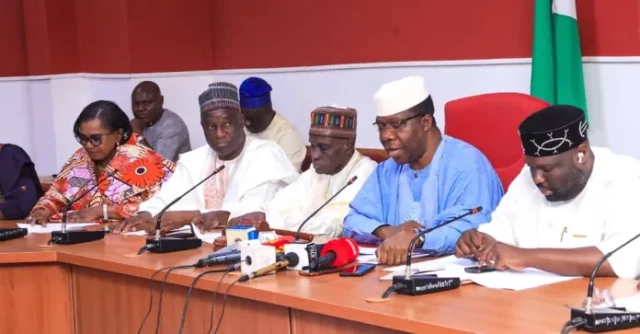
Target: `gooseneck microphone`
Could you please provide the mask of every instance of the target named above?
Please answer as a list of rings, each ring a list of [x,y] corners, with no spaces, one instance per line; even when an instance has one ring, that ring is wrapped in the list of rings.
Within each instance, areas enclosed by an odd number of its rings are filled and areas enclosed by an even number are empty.
[[[580,330],[584,330],[592,333],[626,329],[640,327],[640,313],[632,312],[626,312],[626,308],[611,307],[593,309],[593,295],[595,278],[602,264],[615,253],[640,237],[639,233],[616,248],[601,257],[592,270],[589,281],[586,300],[583,309],[571,308],[571,318],[570,322],[580,323],[574,327]]]
[[[407,252],[407,258],[405,272],[405,276],[394,276],[392,285],[383,296],[387,296],[393,290],[400,294],[411,295],[419,295],[436,292],[450,290],[460,287],[460,277],[434,277],[433,275],[427,276],[412,276],[411,265],[412,254],[415,243],[420,237],[465,217],[483,211],[481,206],[475,208],[469,209],[464,213],[448,220],[439,225],[424,230],[416,234],[409,244]]]
[[[475,214],[481,212],[483,208],[480,206],[468,210],[464,213],[448,220],[439,225],[424,230],[416,234],[410,242],[408,247],[407,254],[405,273],[405,279],[409,279],[412,275],[411,266],[412,259],[412,255],[415,243],[420,237],[425,235],[437,229],[445,226],[451,223],[459,220],[467,216]]]
[[[185,238],[181,237],[162,237],[161,233],[162,227],[161,225],[162,221],[162,217],[166,211],[192,191],[225,168],[225,164],[214,170],[211,174],[206,177],[182,194],[176,198],[163,208],[157,215],[155,237],[147,239],[146,246],[140,251],[148,250],[155,253],[164,253],[185,250],[194,249],[201,246],[202,242],[199,238],[189,237]]]
[[[306,218],[301,224],[297,230],[295,236],[295,240],[299,240],[300,234],[302,229],[307,222],[312,218],[323,208],[329,203],[346,188],[351,185],[356,181],[358,177],[357,176],[353,176],[349,181],[332,196],[326,201],[317,209]]]
[[[107,177],[95,183],[96,184],[79,195],[76,195],[68,204],[65,208],[62,214],[61,227],[61,231],[54,231],[51,233],[51,237],[48,243],[67,245],[88,242],[103,239],[105,234],[105,230],[91,231],[81,230],[67,231],[67,213],[76,202],[97,188],[104,182],[113,177],[117,174],[118,170],[117,168],[111,173],[107,173]],[[89,179],[83,186],[87,185],[90,181]]]

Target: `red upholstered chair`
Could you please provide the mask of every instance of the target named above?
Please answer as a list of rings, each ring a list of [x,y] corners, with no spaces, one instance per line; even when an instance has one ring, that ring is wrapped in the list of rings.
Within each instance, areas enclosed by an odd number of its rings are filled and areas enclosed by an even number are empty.
[[[529,95],[518,93],[492,93],[463,98],[445,103],[445,134],[465,141],[473,145],[486,155],[500,178],[505,191],[524,166],[523,153],[517,129],[520,123],[532,113],[549,105],[548,103]]]

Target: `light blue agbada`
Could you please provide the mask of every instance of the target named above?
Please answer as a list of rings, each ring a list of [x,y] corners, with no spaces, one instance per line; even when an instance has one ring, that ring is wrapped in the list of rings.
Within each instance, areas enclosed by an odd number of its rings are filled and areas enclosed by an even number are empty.
[[[389,159],[377,166],[350,205],[351,209],[344,221],[344,236],[353,238],[360,243],[378,243],[382,241],[371,233],[379,227],[385,225],[397,226],[414,219],[426,228],[431,228],[472,208],[482,206],[482,212],[462,219],[427,234],[423,248],[434,251],[438,254],[454,253],[456,243],[462,232],[469,229],[476,228],[481,224],[490,221],[491,214],[495,209],[504,193],[500,180],[489,162],[481,152],[469,144],[451,137],[443,136],[430,165],[421,171],[412,171],[408,164],[398,165],[393,159]]]

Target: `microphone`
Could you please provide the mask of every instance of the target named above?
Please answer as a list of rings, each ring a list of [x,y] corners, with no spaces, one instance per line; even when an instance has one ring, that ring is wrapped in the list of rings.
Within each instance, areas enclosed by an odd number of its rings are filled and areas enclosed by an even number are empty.
[[[161,232],[161,221],[164,214],[168,209],[183,198],[192,191],[225,168],[225,164],[216,169],[210,174],[167,205],[158,213],[156,221],[156,230],[154,238],[148,238],[146,241],[146,246],[140,251],[148,250],[154,253],[164,253],[199,248],[203,242],[198,238],[162,237]]]
[[[240,262],[241,260],[241,251],[238,249],[227,252],[210,254],[210,255],[197,261],[194,265],[196,268],[218,264]]]
[[[288,253],[284,255],[284,259],[276,262],[270,265],[264,267],[248,274],[243,275],[239,279],[240,282],[245,282],[251,279],[258,277],[263,276],[273,271],[276,271],[280,269],[284,268],[288,266],[294,267],[299,263],[299,258],[297,254],[293,253]]]
[[[351,185],[356,181],[358,177],[357,176],[353,176],[348,182],[331,197],[305,219],[301,224],[297,230],[295,236],[295,241],[299,240],[300,234],[303,227],[308,221],[312,218],[324,207],[330,202],[346,188]]]
[[[117,174],[118,170],[117,168],[111,173],[107,173],[107,177],[99,181],[93,186],[80,195],[76,195],[68,204],[65,208],[62,214],[61,231],[54,231],[51,233],[51,237],[48,243],[68,245],[81,243],[99,240],[104,238],[105,234],[105,230],[92,231],[80,230],[68,231],[66,225],[67,213],[76,202],[100,186],[100,184],[113,177]],[[83,186],[83,187],[91,181],[89,179]]]
[[[640,233],[633,237],[605,255],[597,262],[590,276],[585,304],[583,309],[575,308],[571,309],[571,322],[577,321],[579,325],[574,325],[579,330],[584,330],[592,333],[626,329],[640,327],[640,313],[632,312],[627,312],[625,307],[593,308],[593,297],[594,283],[596,275],[603,263],[615,253],[640,237]]]
[[[24,185],[10,191],[5,194],[0,194],[0,203],[5,202],[3,201],[11,195],[20,191],[25,192],[27,192],[26,191],[28,187],[25,185]]]
[[[392,288],[400,294],[411,295],[420,295],[428,293],[450,290],[460,287],[460,277],[449,278],[429,276],[431,277],[412,277],[411,264],[413,249],[416,241],[421,237],[433,231],[465,217],[482,211],[482,207],[480,206],[475,208],[469,209],[464,213],[448,220],[439,225],[424,230],[416,234],[409,244],[407,251],[407,256],[405,272],[405,276],[394,276],[393,281]]]
[[[359,248],[355,240],[348,238],[340,238],[328,241],[320,251],[320,257],[311,261],[309,267],[309,271],[315,271],[320,269],[323,267],[341,267],[356,260],[359,254]]]

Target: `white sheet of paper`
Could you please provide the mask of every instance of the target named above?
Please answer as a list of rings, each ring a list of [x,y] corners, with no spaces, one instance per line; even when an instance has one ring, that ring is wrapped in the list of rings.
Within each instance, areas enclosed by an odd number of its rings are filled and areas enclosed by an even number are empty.
[[[45,227],[38,225],[31,226],[30,224],[18,223],[18,227],[23,228],[27,228],[29,234],[46,234],[50,233],[54,231],[60,231],[62,223],[48,223]],[[97,223],[72,223],[74,224],[67,223],[67,230],[79,230],[83,228],[88,226],[97,225]]]
[[[467,259],[461,258],[457,258],[452,255],[446,257],[418,263],[411,263],[412,271],[421,271],[432,270],[438,268],[444,268],[450,266],[457,266],[466,267],[475,265],[477,262]],[[387,271],[391,271],[395,272],[400,271],[404,271],[406,266],[404,264],[399,266],[391,267],[384,269]]]
[[[374,255],[377,253],[375,253],[377,248],[375,247],[360,247],[359,250],[359,254],[362,255]]]
[[[194,224],[193,229],[196,236],[204,242],[211,244],[213,244],[214,240],[218,237],[222,235],[222,231],[208,232],[202,234],[199,230]],[[144,231],[129,232],[125,235],[130,235],[145,236],[147,235],[146,231],[142,230]],[[172,232],[181,231],[190,231],[190,225],[186,225],[178,229],[172,231]]]
[[[490,272],[478,274],[468,274],[470,279],[475,283],[486,287],[498,289],[505,289],[518,291],[556,283],[575,279],[581,277],[575,277],[561,276],[536,269],[528,268],[522,271],[513,271],[511,270]]]

